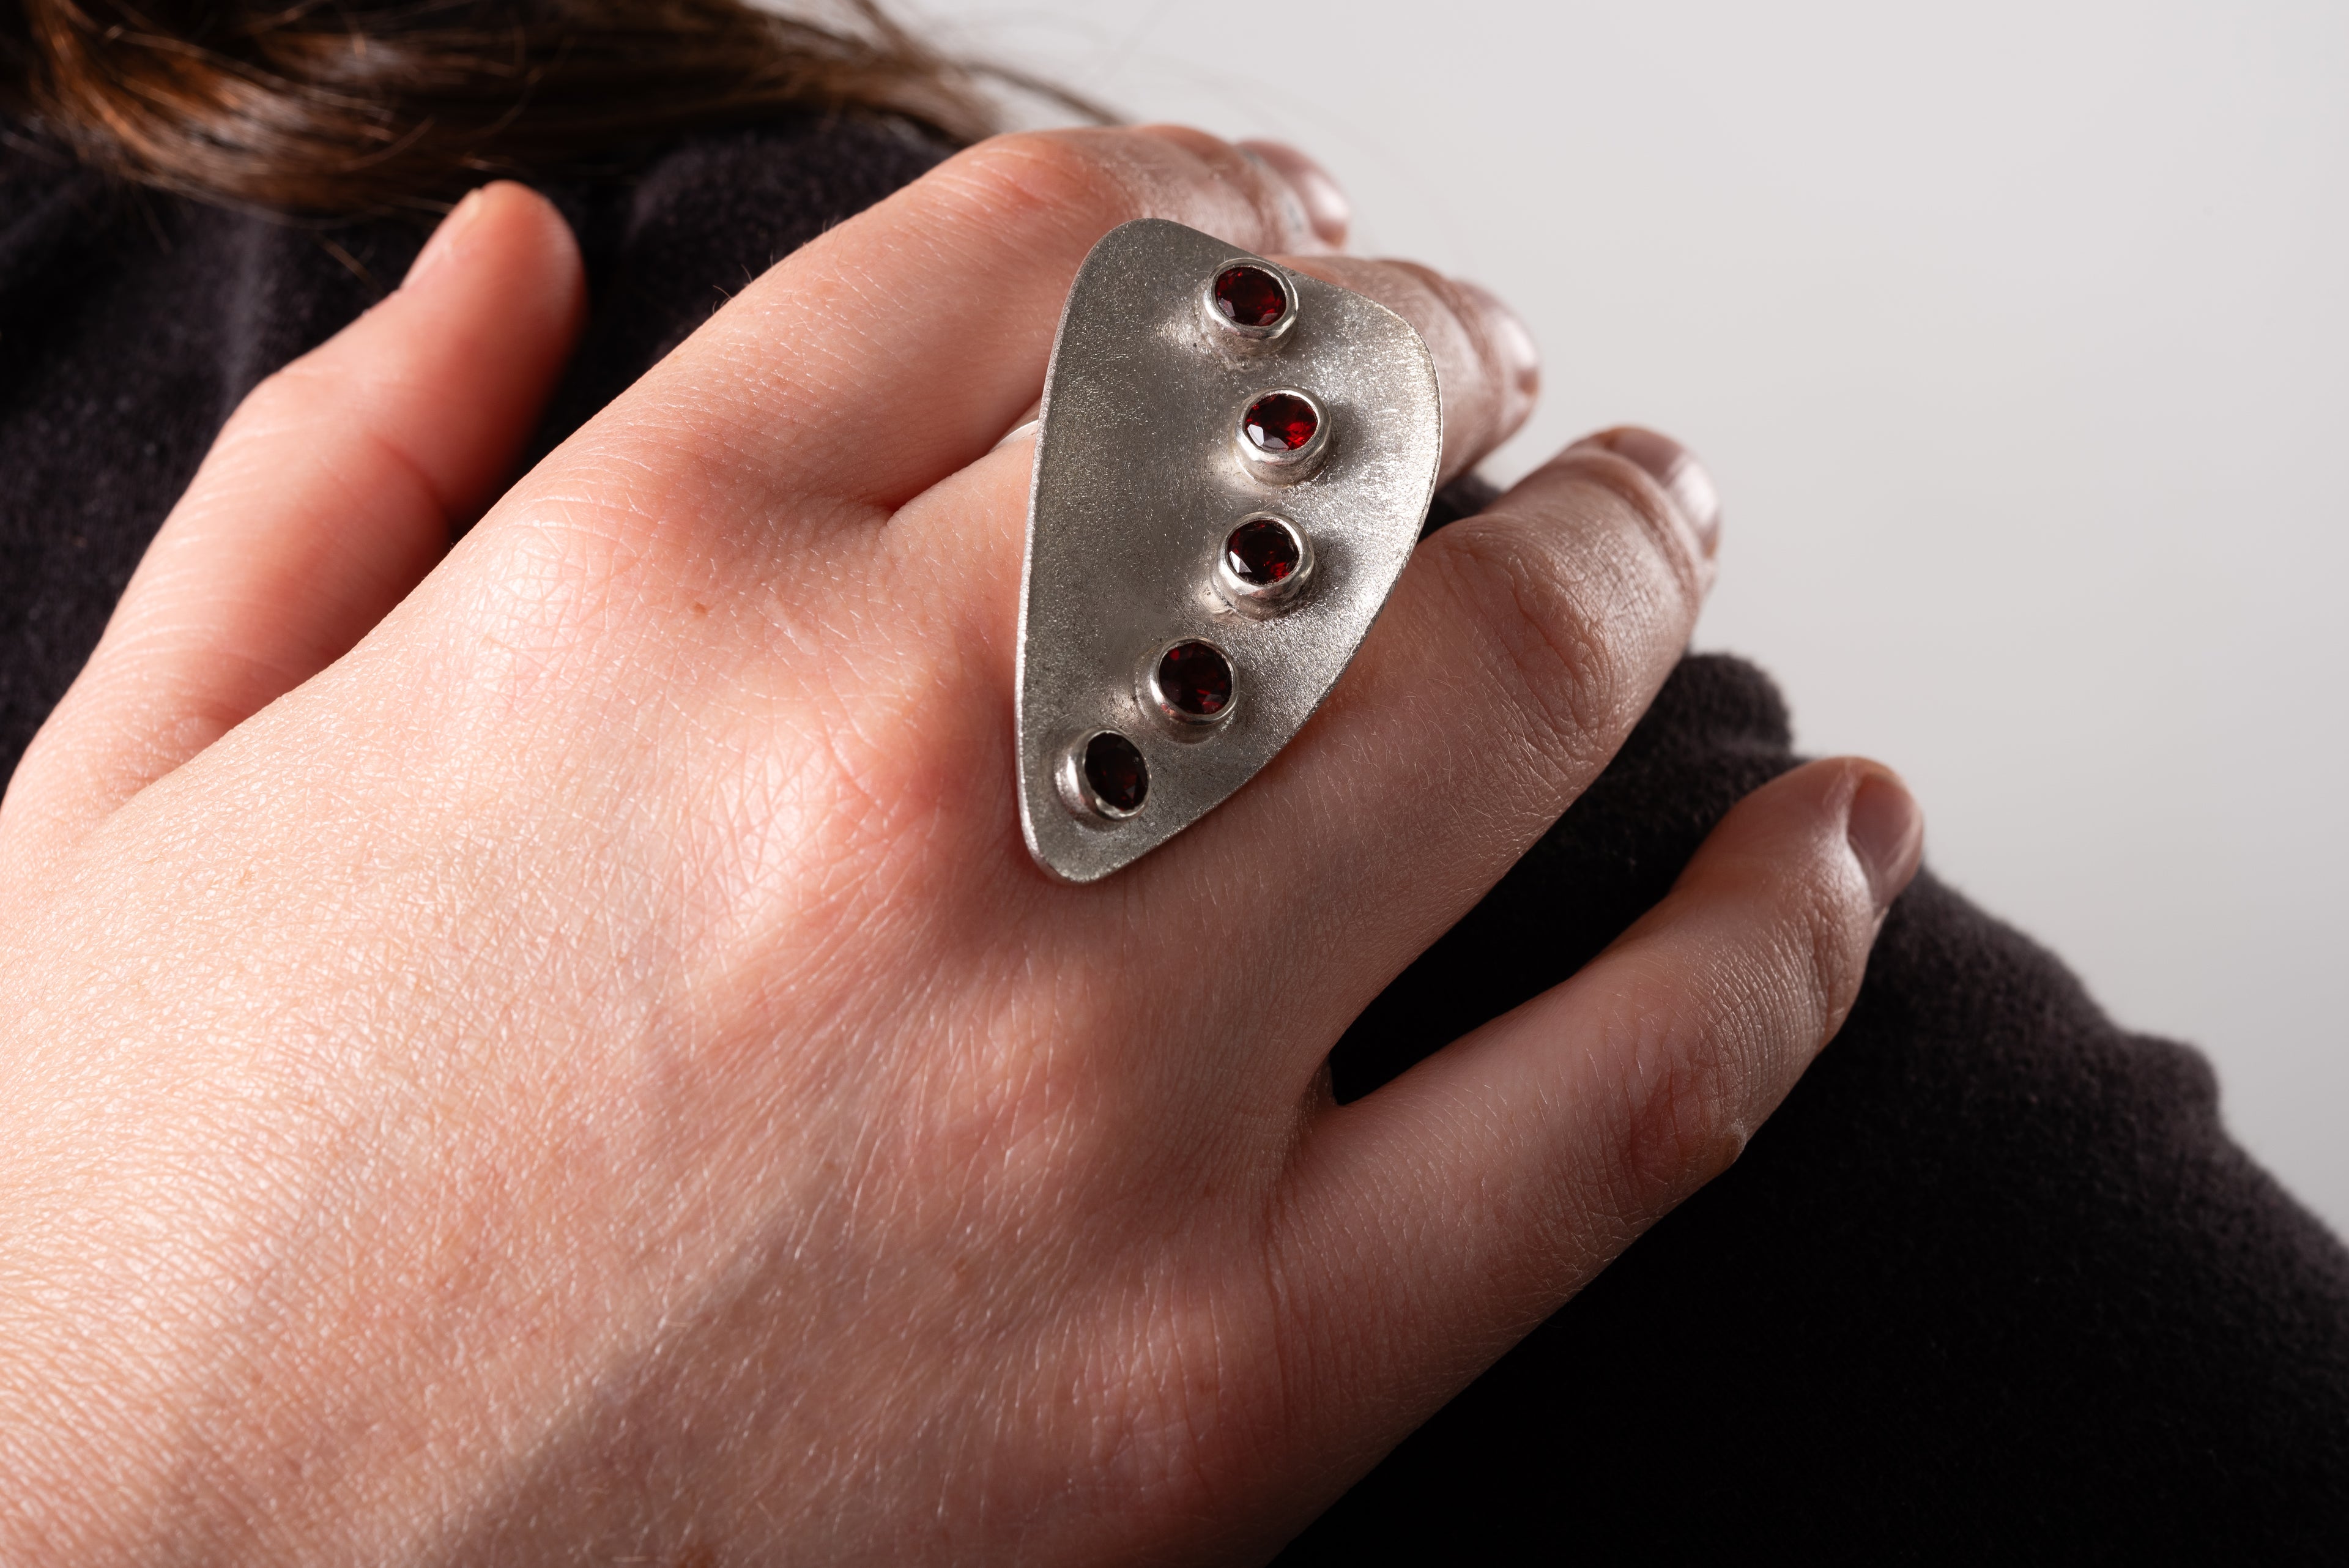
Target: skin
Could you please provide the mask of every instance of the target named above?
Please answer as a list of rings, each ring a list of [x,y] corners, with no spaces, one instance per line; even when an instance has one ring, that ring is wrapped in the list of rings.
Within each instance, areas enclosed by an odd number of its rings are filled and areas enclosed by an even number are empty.
[[[1255,783],[1164,849],[1098,886],[1056,885],[1023,850],[1013,802],[1012,643],[1030,447],[992,445],[1037,400],[1061,299],[1090,244],[1128,217],[1169,216],[1383,298],[1416,322],[1439,359],[1454,473],[1523,420],[1537,379],[1523,331],[1490,296],[1413,266],[1341,257],[1342,197],[1197,132],[1152,129],[1027,135],[984,143],[779,265],[517,485],[497,493],[581,321],[579,259],[559,218],[521,187],[491,186],[452,213],[401,291],[247,400],[158,538],[94,657],[9,785],[0,839],[0,1561],[109,1563],[1214,1561],[1259,1559],[1737,1151],[1845,1017],[1885,907],[1915,870],[1922,823],[1896,777],[1850,759],[1798,769],[1737,806],[1661,905],[1583,972],[1344,1108],[1321,1065],[1346,1023],[1499,877],[1605,765],[1678,658],[1713,571],[1710,485],[1643,431],[1584,441],[1421,549],[1332,701]]]

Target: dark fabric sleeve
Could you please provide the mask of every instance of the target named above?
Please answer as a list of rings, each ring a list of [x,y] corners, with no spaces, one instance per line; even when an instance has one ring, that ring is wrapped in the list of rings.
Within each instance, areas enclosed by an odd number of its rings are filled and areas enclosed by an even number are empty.
[[[1730,1170],[1669,1218],[1389,1458],[1278,1559],[1284,1565],[1403,1561],[1715,1563],[1757,1555],[1803,1562],[2349,1562],[2349,1253],[2224,1136],[2209,1068],[2189,1050],[2117,1031],[2054,959],[1926,875],[1893,908],[1849,1022]],[[1741,794],[1795,763],[1781,701],[1760,673],[1730,658],[1685,660],[1621,756],[1485,902],[1384,993],[1341,1043],[1335,1065],[1341,1097],[1362,1094],[1444,1043],[1568,975],[1661,896],[1704,834]]]
[[[5,778],[87,658],[139,559],[235,404],[267,374],[325,340],[399,282],[428,231],[407,220],[305,226],[119,187],[0,134],[0,778]],[[702,138],[641,157],[625,176],[543,185],[578,234],[589,278],[590,322],[531,454],[533,461],[612,399],[773,262],[928,170],[945,151],[885,122],[807,119]]]
[[[732,296],[792,252],[920,176],[946,157],[945,149],[885,122],[807,119],[778,127],[698,138],[666,153],[636,179],[549,190],[577,232],[589,265],[592,318],[563,385],[554,400],[533,460],[618,395]]]

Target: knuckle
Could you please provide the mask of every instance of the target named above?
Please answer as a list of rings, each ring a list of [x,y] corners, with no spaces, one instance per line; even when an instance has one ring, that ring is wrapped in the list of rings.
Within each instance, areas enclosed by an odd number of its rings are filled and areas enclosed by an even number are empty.
[[[1661,569],[1664,579],[1679,597],[1681,610],[1692,625],[1705,595],[1705,567],[1660,483],[1638,464],[1615,452],[1582,446],[1561,457],[1557,466],[1576,481],[1604,495],[1620,530],[1642,545],[1640,566]]]
[[[1173,126],[1138,130],[1088,128],[1012,133],[989,139],[960,154],[940,171],[971,203],[973,216],[991,228],[1031,226],[1091,239],[1126,221],[1149,215],[1174,219],[1253,245],[1282,234],[1279,209],[1269,178],[1234,148],[1206,133]]]
[[[972,197],[987,223],[1109,227],[1138,214],[1141,206],[1130,159],[1119,156],[1111,133],[1078,130],[1013,133],[991,138],[958,155],[948,167],[957,184]]]
[[[1624,1063],[1623,1119],[1602,1184],[1631,1210],[1642,1209],[1659,1194],[1675,1197],[1725,1169],[1839,1026],[1856,996],[1867,946],[1868,923],[1848,888],[1826,867],[1832,857],[1819,857],[1806,868],[1753,871],[1774,885],[1753,888],[1755,931],[1748,940],[1724,945],[1691,971],[1685,956],[1651,955],[1652,971],[1623,988],[1624,1002],[1608,1022],[1609,1058]]]
[[[1136,128],[1131,134],[1144,142],[1175,148],[1210,167],[1239,168],[1255,166],[1252,161],[1236,146],[1206,131],[1177,123],[1160,122]]]
[[[1423,313],[1446,322],[1452,329],[1466,337],[1475,316],[1454,282],[1436,270],[1414,261],[1397,259],[1385,264],[1392,269],[1398,290],[1415,300]]]
[[[1846,866],[1848,857],[1838,849],[1816,857],[1811,869],[1790,878],[1782,917],[1786,935],[1785,966],[1795,998],[1784,1033],[1803,1052],[1803,1060],[1835,1036],[1856,1000],[1874,929],[1872,899],[1856,867]]]
[[[1875,928],[1872,898],[1841,843],[1841,814],[1831,806],[1837,782],[1821,763],[1755,793],[1717,831],[1733,841],[1704,851],[1701,888],[1675,890],[1681,917],[1631,937],[1615,951],[1619,969],[1595,1021],[1594,1059],[1608,1064],[1606,1132],[1586,1142],[1573,1174],[1599,1215],[1652,1217],[1727,1167],[1837,1031],[1857,999]]]
[[[1193,174],[1195,189],[1207,195],[1203,225],[1227,237],[1269,252],[1311,242],[1315,237],[1310,219],[1291,186],[1261,158],[1211,134],[1185,127],[1157,125],[1141,133],[1181,152]]]
[[[338,406],[335,395],[343,389],[343,379],[333,374],[315,352],[294,359],[260,379],[239,403],[222,431],[222,438],[248,439],[298,426],[316,417],[322,409],[331,410]]]
[[[1398,308],[1401,303],[1424,306],[1429,300],[1444,301],[1442,275],[1416,262],[1398,257],[1371,258],[1336,254],[1299,258],[1298,270],[1312,273]]]
[[[1784,1087],[1834,1034],[1857,994],[1873,928],[1871,899],[1840,845],[1825,840],[1840,830],[1822,826],[1820,841],[1759,858],[1746,874],[1760,883],[1750,895],[1755,938],[1726,952],[1719,961],[1726,972],[1713,1013],[1713,1029],[1744,1042],[1743,1054],[1756,1085]]]
[[[1546,753],[1573,763],[1603,755],[1610,735],[1619,727],[1630,680],[1602,597],[1565,564],[1560,555],[1525,530],[1487,515],[1455,524],[1433,541],[1448,594],[1466,624],[1480,628],[1485,674],[1501,687],[1509,708],[1526,717],[1533,742]]]
[[[1409,319],[1439,355],[1454,340],[1465,337],[1465,320],[1455,287],[1439,273],[1416,262],[1399,258],[1367,259],[1334,256],[1313,258],[1302,270],[1321,273],[1336,283],[1372,297]],[[1446,388],[1447,411],[1454,390]]]
[[[1769,973],[1733,966],[1706,978],[1712,1005],[1690,1012],[1675,1007],[1630,1009],[1612,1019],[1610,1055],[1625,1064],[1619,1135],[1599,1144],[1606,1168],[1592,1174],[1611,1212],[1640,1214],[1667,1206],[1733,1164],[1787,1085],[1766,1023],[1777,1002]],[[1690,975],[1657,976],[1687,988]]]

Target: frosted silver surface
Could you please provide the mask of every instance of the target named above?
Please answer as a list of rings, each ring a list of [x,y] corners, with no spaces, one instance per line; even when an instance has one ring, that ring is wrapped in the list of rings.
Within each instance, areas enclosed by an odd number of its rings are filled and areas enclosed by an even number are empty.
[[[1330,691],[1382,607],[1413,548],[1439,471],[1443,416],[1433,360],[1411,325],[1376,302],[1306,275],[1286,273],[1298,298],[1295,326],[1272,346],[1255,345],[1218,327],[1201,306],[1211,279],[1237,260],[1272,265],[1175,223],[1143,219],[1113,230],[1087,256],[1064,309],[1045,390],[1031,491],[1023,579],[1018,706],[1022,828],[1036,859],[1058,877],[1082,883],[1111,874],[1192,825],[1248,781],[1299,731]],[[1314,575],[1295,609],[1264,621],[1236,614],[1214,587],[1222,542],[1243,517],[1266,509],[1288,516],[1312,539]],[[1311,391],[1330,412],[1330,455],[1310,479],[1272,484],[1246,472],[1234,443],[1239,415],[1258,392],[1286,384]],[[1123,821],[1100,821],[1071,809],[1056,777],[1073,744],[1103,728],[1128,735],[1144,754],[1151,784],[1141,811]],[[1167,645],[1194,637],[1216,644],[1235,667],[1235,698],[1227,719],[1204,729],[1172,724],[1141,696],[1146,672]]]

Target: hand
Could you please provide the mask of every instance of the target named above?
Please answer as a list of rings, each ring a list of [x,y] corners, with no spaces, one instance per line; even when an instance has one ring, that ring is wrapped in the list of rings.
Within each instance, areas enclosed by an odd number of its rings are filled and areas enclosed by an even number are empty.
[[[1331,1103],[1321,1063],[1348,1020],[1483,893],[1602,769],[1680,654],[1713,567],[1702,478],[1658,437],[1584,442],[1423,546],[1333,701],[1253,784],[1160,852],[1095,887],[1054,884],[1024,852],[1013,803],[1012,660],[1029,448],[989,448],[1038,397],[1060,301],[1090,244],[1123,219],[1158,214],[1271,254],[1333,238],[1328,192],[1301,202],[1271,161],[1166,130],[1009,137],[978,147],[778,265],[493,505],[443,559],[447,532],[488,504],[562,362],[582,311],[578,258],[553,211],[518,186],[492,186],[452,214],[400,292],[247,400],[154,545],[88,670],[26,757],[1,810],[0,1560],[339,1563],[570,1560],[585,1550],[664,1561],[1169,1560],[1265,1553],[1737,1150],[1845,1016],[1884,908],[1915,868],[1920,819],[1899,783],[1873,763],[1817,763],[1758,791],[1718,827],[1669,898],[1586,971],[1353,1106]],[[1414,320],[1438,357],[1454,473],[1524,418],[1534,374],[1522,333],[1490,297],[1402,265],[1326,255],[1297,264],[1385,300]]]

